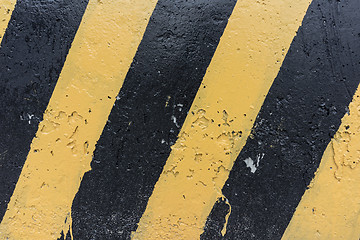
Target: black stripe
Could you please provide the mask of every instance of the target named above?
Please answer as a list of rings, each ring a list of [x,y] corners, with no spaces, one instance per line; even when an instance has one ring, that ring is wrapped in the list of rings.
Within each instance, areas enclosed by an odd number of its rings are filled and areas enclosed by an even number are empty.
[[[236,1],[232,0],[216,0],[212,1],[202,0],[191,1],[183,0],[176,1],[160,0],[156,6],[136,55],[126,78],[118,99],[111,113],[107,124],[97,145],[92,163],[92,171],[85,174],[79,191],[73,203],[72,212],[74,237],[80,239],[129,239],[131,232],[136,230],[138,222],[145,209],[149,197],[168,157],[171,150],[170,146],[174,143],[216,48]]]
[[[38,124],[41,120],[57,80],[87,4],[87,0],[57,0],[53,1],[31,0],[18,0],[1,44],[0,53],[0,124],[1,128],[0,137],[0,219],[2,219],[28,153],[31,142],[37,130]]]
[[[231,213],[227,227],[227,232],[224,239],[272,239],[280,239],[286,228],[300,200],[318,167],[324,151],[337,130],[345,113],[360,80],[360,16],[355,9],[360,9],[360,1],[315,0],[311,5],[305,17],[303,24],[293,42],[280,71],[266,99],[256,120],[252,134],[237,159],[223,190],[225,197],[229,200],[231,207]],[[255,161],[260,156],[260,163],[255,173],[251,173],[243,161],[249,157]],[[215,205],[207,221],[211,223],[212,217],[217,211],[222,211],[220,205]],[[206,227],[201,239],[207,239],[212,230]]]

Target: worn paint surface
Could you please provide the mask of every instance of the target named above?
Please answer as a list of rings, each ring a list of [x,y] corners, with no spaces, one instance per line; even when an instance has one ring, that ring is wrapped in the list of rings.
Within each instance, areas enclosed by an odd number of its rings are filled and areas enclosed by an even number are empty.
[[[3,39],[0,50],[1,81],[0,82],[0,124],[1,128],[0,135],[0,151],[1,155],[0,162],[0,192],[0,219],[4,216],[7,206],[16,184],[29,151],[31,142],[34,137],[53,91],[66,58],[67,54],[79,25],[88,1],[59,0],[55,1],[37,1],[17,1]]]
[[[215,216],[209,218],[202,239],[280,239],[289,223],[294,212],[317,169],[324,151],[338,128],[359,83],[360,45],[358,32],[360,33],[359,25],[353,24],[358,18],[357,12],[352,10],[360,7],[359,2],[349,1],[328,1],[314,0],[310,5],[302,24],[290,47],[279,73],[269,91],[254,124],[251,134],[239,155],[222,190],[224,195],[231,205],[231,212],[228,219],[226,236],[222,237],[217,228],[221,223],[214,218],[218,215],[224,215],[221,205],[215,204],[210,216]]]
[[[310,0],[297,1],[281,0],[238,1],[234,0],[136,0],[56,0],[52,1],[2,0],[0,4],[0,214],[0,239],[203,239],[247,239],[360,239],[360,197],[357,190],[359,183],[359,101],[360,49],[359,1],[343,0],[313,0],[309,7]]]
[[[360,174],[358,166],[360,159],[359,147],[360,139],[360,123],[359,119],[360,113],[360,89],[358,89],[353,100],[349,106],[349,113],[345,115],[337,132],[327,147],[322,158],[321,163],[317,172],[308,189],[303,196],[286,231],[282,239],[339,239],[358,239],[360,235],[360,191],[358,191],[360,184]]]
[[[160,175],[185,119],[222,34],[235,4],[235,0],[199,0],[192,2],[185,0],[178,1],[166,0],[159,0],[156,6],[136,55],[127,75],[103,132],[98,142],[91,165],[92,170],[85,174],[78,193],[74,200],[72,208],[74,237],[81,239],[130,239],[132,232],[136,231],[137,225],[146,207],[147,202]],[[97,229],[92,226],[102,226]]]
[[[60,236],[61,231],[67,232],[71,225],[71,205],[85,171],[89,170],[95,144],[101,133],[140,41],[156,1],[139,1],[135,4],[125,1],[90,1],[59,79],[34,139],[28,156],[0,227],[1,238],[12,239],[54,239]]]
[[[279,69],[296,31],[300,24],[310,1],[300,1],[295,3],[291,1],[262,1],[255,4],[251,1],[239,1],[235,7],[228,24],[184,124],[177,141],[172,147],[172,151],[153,193],[133,239],[199,239],[204,227],[206,219],[217,198],[222,197],[221,189],[227,178],[233,163],[250,133],[254,120],[271,85]]]

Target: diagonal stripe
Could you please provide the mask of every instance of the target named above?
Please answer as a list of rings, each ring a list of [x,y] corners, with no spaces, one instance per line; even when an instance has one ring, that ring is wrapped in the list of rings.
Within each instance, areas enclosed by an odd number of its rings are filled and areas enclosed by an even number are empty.
[[[85,171],[89,170],[95,144],[101,133],[135,53],[155,4],[155,0],[151,1],[145,0],[135,3],[127,1],[95,0],[90,1],[59,79],[39,127],[36,136],[33,140],[29,154],[3,220],[0,226],[1,237],[9,239],[48,239],[60,236],[60,231],[69,229],[71,223],[71,205]]]
[[[67,54],[79,25],[87,4],[87,0],[64,0],[50,1],[35,0],[31,1],[17,1],[2,42],[0,50],[0,124],[1,128],[0,137],[0,220],[4,216],[7,206],[14,189],[27,155],[30,149],[30,145],[50,98],[64,63]]]
[[[236,1],[232,0],[196,0],[192,1],[184,0],[160,0],[157,4],[123,86],[96,148],[91,166],[92,170],[86,173],[72,207],[73,229],[74,237],[80,239],[130,239],[131,232],[136,230],[137,224],[146,207],[147,201],[171,151],[170,147],[175,142],[208,66],[214,53]]]
[[[342,240],[359,239],[360,233],[360,168],[357,166],[360,161],[360,121],[359,116],[360,96],[360,88],[358,88],[354,98],[349,107],[349,114],[345,115],[338,131],[327,147],[322,158],[319,168],[313,180],[310,184],[308,189],[303,196],[289,225],[282,238],[283,240],[292,239],[312,240],[323,239],[331,239]]]
[[[280,239],[284,232],[300,200],[318,167],[324,151],[338,128],[355,91],[359,84],[360,65],[360,46],[359,37],[356,33],[360,33],[360,26],[354,23],[359,21],[359,15],[352,9],[358,9],[360,3],[356,1],[330,1],[314,0],[311,4],[297,35],[291,45],[280,71],[271,88],[257,117],[251,136],[246,143],[238,157],[222,190],[224,195],[231,205],[231,213],[228,219],[226,235],[223,239]],[[215,204],[212,211],[213,215],[220,215]],[[220,203],[218,208],[223,208]],[[211,230],[203,234],[209,234]]]
[[[0,42],[1,42],[5,33],[7,27],[10,20],[11,15],[13,10],[14,9],[16,0],[2,0],[0,4]]]
[[[177,140],[167,161],[162,174],[156,185],[145,212],[132,239],[199,239],[207,217],[217,198],[221,196],[221,189],[227,178],[232,165],[250,133],[253,122],[261,106],[266,94],[278,72],[287,50],[299,26],[309,4],[309,1],[282,1],[270,0],[256,3],[250,1],[238,1],[210,65]]]

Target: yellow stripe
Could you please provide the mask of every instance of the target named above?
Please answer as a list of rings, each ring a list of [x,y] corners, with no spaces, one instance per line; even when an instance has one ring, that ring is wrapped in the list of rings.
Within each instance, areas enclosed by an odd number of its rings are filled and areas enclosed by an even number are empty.
[[[360,89],[358,89],[353,100],[349,105],[350,115],[345,115],[342,120],[342,124],[325,151],[318,170],[308,189],[303,196],[282,239],[287,240],[297,239],[308,240],[322,239],[330,240],[334,239],[339,240],[358,240],[360,236],[360,167],[356,166],[360,163],[360,116],[359,112],[360,106]]]
[[[90,1],[53,94],[44,115],[44,120],[40,123],[36,136],[33,140],[29,154],[3,220],[0,226],[0,233],[1,239],[56,239],[62,230],[66,233],[71,225],[71,205],[84,173],[89,170],[95,144],[101,133],[142,37],[151,14],[156,4],[156,0],[140,0],[136,1],[120,0],[90,0]]]
[[[221,191],[235,160],[249,135],[256,116],[272,83],[278,72],[285,55],[309,5],[309,1],[277,0],[267,0],[261,1],[243,0],[237,2],[228,24],[186,120],[164,168],[162,175],[156,185],[145,212],[132,239],[198,239],[203,230],[206,219],[218,197],[222,196]]]
[[[1,0],[0,7],[0,43],[4,35],[9,22],[11,17],[12,11],[13,11],[15,6],[16,0]]]

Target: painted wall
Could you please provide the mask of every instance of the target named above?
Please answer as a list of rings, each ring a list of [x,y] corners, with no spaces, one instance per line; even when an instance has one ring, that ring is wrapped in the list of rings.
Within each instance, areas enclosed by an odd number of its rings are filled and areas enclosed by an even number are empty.
[[[0,239],[20,240],[45,239],[130,239],[137,240],[166,239],[237,240],[266,239],[297,240],[332,239],[358,240],[360,236],[360,162],[360,44],[360,2],[356,0],[175,0],[0,0]]]

